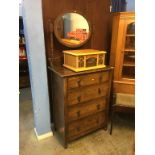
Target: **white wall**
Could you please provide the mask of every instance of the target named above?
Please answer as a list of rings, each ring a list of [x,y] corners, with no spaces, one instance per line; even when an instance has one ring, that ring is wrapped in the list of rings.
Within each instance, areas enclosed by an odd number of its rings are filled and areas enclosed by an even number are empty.
[[[19,0],[19,16],[22,16],[22,8],[23,0]]]

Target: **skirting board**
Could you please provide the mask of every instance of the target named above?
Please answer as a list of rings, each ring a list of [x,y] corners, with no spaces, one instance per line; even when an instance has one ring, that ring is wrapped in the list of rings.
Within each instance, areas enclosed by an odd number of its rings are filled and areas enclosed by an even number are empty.
[[[36,132],[36,128],[34,128],[34,130],[38,140],[42,140],[49,137],[53,136],[53,132],[52,131],[41,135],[38,135],[37,130]]]

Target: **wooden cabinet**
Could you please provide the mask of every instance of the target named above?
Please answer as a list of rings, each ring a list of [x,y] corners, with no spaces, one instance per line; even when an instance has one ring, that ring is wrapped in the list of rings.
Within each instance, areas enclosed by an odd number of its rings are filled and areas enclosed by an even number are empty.
[[[53,103],[54,121],[54,126],[63,140],[65,147],[67,147],[67,143],[71,141],[87,134],[100,128],[107,128],[108,117],[109,101],[109,96],[111,85],[112,71],[112,67],[106,67],[101,69],[93,70],[82,72],[77,73],[62,67],[55,67],[53,68],[49,67],[52,75],[52,99]]]
[[[114,77],[113,88],[114,92],[119,93],[127,93],[134,94],[135,86],[135,14],[131,12],[121,12],[119,13],[114,13],[113,16],[112,38],[111,50],[110,57],[110,65],[114,67]]]
[[[109,7],[110,9],[110,1],[108,0],[101,1],[87,0],[83,1],[79,0],[74,1],[64,0],[60,2],[56,0],[43,0],[42,3],[43,21],[45,41],[46,54],[47,58],[48,72],[48,77],[49,91],[51,107],[51,121],[53,122],[56,129],[63,139],[66,147],[68,142],[80,137],[97,129],[102,128],[107,126],[108,107],[110,86],[112,67],[107,67],[103,68],[90,70],[79,72],[74,72],[64,67],[63,68],[64,60],[64,55],[63,51],[74,50],[94,49],[102,51],[107,51],[107,56],[110,50],[111,18]],[[90,26],[90,33],[91,35],[88,41],[81,46],[71,48],[71,46],[67,46],[61,41],[64,39],[58,39],[57,34],[59,33],[55,33],[56,27],[55,25],[58,18],[66,13],[72,13],[70,12],[80,14],[85,18]],[[60,37],[64,28],[62,25],[61,20],[59,25],[58,23],[57,27],[60,31]],[[100,56],[99,64],[102,64],[104,57]],[[81,58],[79,63],[82,68],[83,64],[83,58]],[[88,66],[93,65],[88,60]],[[107,58],[106,58],[104,64],[107,64]],[[96,9],[99,12],[96,15]],[[73,60],[73,65],[75,62]]]

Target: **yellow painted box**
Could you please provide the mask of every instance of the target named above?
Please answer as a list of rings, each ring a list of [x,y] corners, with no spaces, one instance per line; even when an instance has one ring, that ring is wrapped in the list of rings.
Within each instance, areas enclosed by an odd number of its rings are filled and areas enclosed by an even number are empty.
[[[76,72],[88,70],[102,68],[106,67],[105,66],[105,57],[106,51],[102,51],[91,49],[84,49],[82,50],[71,50],[63,51],[64,55],[64,62],[63,66]]]

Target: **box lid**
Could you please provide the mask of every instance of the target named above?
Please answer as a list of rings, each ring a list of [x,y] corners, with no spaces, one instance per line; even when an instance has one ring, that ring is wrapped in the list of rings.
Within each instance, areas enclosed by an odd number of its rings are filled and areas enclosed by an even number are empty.
[[[86,55],[99,54],[105,54],[106,52],[107,51],[102,51],[91,49],[84,49],[80,50],[71,50],[63,51],[63,53],[69,54],[77,56],[82,55]]]

